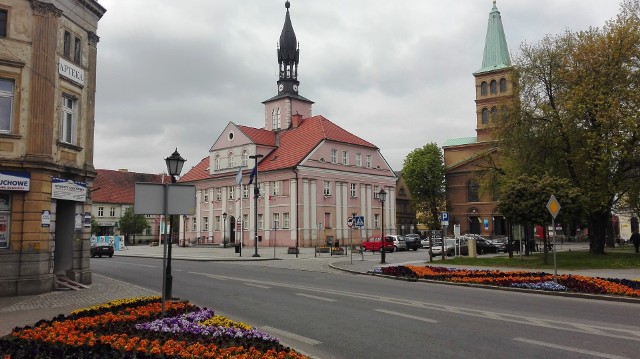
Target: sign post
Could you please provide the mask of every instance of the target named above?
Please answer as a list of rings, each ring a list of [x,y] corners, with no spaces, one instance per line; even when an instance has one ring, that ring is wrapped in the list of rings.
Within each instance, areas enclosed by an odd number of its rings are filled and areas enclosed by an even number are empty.
[[[349,234],[350,244],[351,254],[350,261],[352,265],[353,263],[353,243],[352,239],[353,221],[353,216],[347,218],[347,224],[349,228]]]
[[[447,212],[441,212],[441,224],[444,228],[443,232],[442,233],[442,260],[445,260],[446,253],[445,252],[445,242],[449,221],[449,213]]]
[[[561,207],[555,196],[552,194],[546,206],[552,217],[553,237],[553,250],[554,272],[554,282],[557,283],[557,273],[556,250],[556,236],[555,219]]]

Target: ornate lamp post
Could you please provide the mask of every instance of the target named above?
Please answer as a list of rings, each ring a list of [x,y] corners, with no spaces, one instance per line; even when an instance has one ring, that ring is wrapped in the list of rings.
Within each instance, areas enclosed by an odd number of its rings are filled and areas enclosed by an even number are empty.
[[[222,215],[223,219],[223,248],[226,248],[226,242],[227,244],[226,237],[226,224],[227,214],[225,211]]]
[[[258,159],[265,156],[258,154],[249,156],[249,158],[254,159],[254,175],[255,179],[254,190],[254,211],[255,209],[254,218],[254,243],[255,253],[251,257],[261,257],[258,253],[258,229],[257,225],[258,225],[257,221],[258,213],[258,198],[260,194],[258,179],[258,172],[257,168],[258,164]]]
[[[386,198],[386,194],[388,194],[384,191],[384,187],[378,193],[382,208],[382,222],[381,249],[381,264],[385,264],[385,258],[386,248],[385,250],[386,245],[384,229],[384,219],[385,215],[384,210],[385,210],[384,205]]]
[[[180,156],[176,148],[173,154],[165,159],[168,172],[171,178],[171,184],[176,184],[176,177],[181,173],[184,163],[186,160]],[[167,249],[167,261],[165,271],[165,293],[164,291],[165,298],[171,298],[172,294],[172,286],[171,263],[171,250],[172,246],[171,231],[169,233],[168,240],[165,238],[164,244]],[[168,194],[168,185],[165,183],[165,205],[166,205]],[[169,223],[172,223],[173,216],[169,216]]]

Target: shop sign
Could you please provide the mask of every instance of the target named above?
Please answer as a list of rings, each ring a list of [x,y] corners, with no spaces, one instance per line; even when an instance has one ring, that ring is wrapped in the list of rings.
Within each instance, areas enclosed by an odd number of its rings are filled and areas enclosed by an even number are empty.
[[[44,227],[50,227],[51,221],[51,214],[49,210],[44,210],[42,211],[41,220],[41,226]]]
[[[21,191],[29,191],[30,187],[30,172],[12,171],[0,171],[0,190]]]
[[[76,66],[70,62],[60,57],[58,66],[59,74],[79,84],[80,85],[84,86],[85,82],[84,80],[85,74],[84,70]]]
[[[78,182],[59,178],[52,178],[52,199],[68,200],[80,202],[86,202],[87,187],[86,183],[82,182]]]

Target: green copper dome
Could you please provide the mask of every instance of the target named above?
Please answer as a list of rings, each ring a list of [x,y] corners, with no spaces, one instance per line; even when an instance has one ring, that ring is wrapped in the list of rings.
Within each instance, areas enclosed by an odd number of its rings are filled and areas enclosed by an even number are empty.
[[[488,72],[510,67],[511,63],[507,44],[500,13],[497,8],[495,0],[493,2],[493,7],[489,15],[488,26],[486,36],[484,53],[482,67],[476,73]]]

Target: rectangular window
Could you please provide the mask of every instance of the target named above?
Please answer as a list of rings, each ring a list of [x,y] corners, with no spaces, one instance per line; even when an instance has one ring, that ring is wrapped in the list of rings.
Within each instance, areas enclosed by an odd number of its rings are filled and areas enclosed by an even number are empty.
[[[228,199],[231,200],[235,199],[235,186],[232,186],[228,187]]]
[[[331,217],[331,213],[324,213],[324,222],[325,220],[324,227],[326,229],[331,229],[332,227]]]
[[[263,214],[258,214],[258,229],[263,229]]]
[[[362,165],[362,157],[360,153],[358,153],[356,154],[356,158],[355,162],[356,161],[355,165],[358,167],[361,167]]]
[[[104,215],[104,207],[98,207],[98,217],[103,217]]]
[[[111,207],[110,210],[110,217],[115,217],[115,207]]]
[[[205,203],[209,201],[208,190],[204,190],[203,193],[203,202],[205,202]]]
[[[79,38],[75,37],[74,46],[74,61],[76,64],[80,64],[81,62],[81,41]]]
[[[249,229],[248,225],[249,215],[247,214],[243,214],[242,219],[242,230],[247,230]]]
[[[0,192],[0,248],[9,248],[10,227],[11,219],[11,194],[7,192]]]
[[[365,164],[366,168],[371,168],[372,166],[371,159],[371,155],[367,154],[365,158]]]
[[[273,182],[272,183],[272,194],[273,196],[277,196],[280,195],[280,181],[275,181]]]
[[[197,231],[197,221],[195,217],[192,220],[192,231]]]
[[[332,149],[331,152],[331,163],[337,163],[337,151],[336,149]]]
[[[242,197],[245,199],[249,198],[249,187],[250,186],[247,185],[243,186],[243,192]]]
[[[7,27],[8,15],[8,11],[3,9],[0,9],[0,37],[6,37],[7,35]]]
[[[76,131],[77,111],[77,99],[71,97],[63,94],[62,97],[62,111],[61,115],[62,117],[61,136],[60,141],[66,143],[71,144],[75,144]]]
[[[380,186],[376,185],[374,186],[373,187],[373,198],[375,199],[379,199]]]
[[[12,116],[13,110],[14,86],[14,81],[7,79],[0,79],[0,132],[6,133],[11,131]]]
[[[243,167],[247,167],[249,156],[248,158],[248,154],[246,151],[242,153],[242,159],[241,166]]]
[[[234,162],[234,158],[233,153],[229,153],[228,156],[228,168],[233,168],[235,166]]]
[[[68,30],[64,32],[63,43],[63,53],[64,57],[69,58],[70,58],[71,52],[71,34]]]
[[[349,164],[348,157],[348,151],[342,151],[342,163],[343,165],[347,165]]]
[[[273,222],[272,220],[273,227],[274,229],[278,229],[281,228],[280,225],[280,213],[273,213]]]
[[[206,217],[202,217],[202,230],[205,231],[209,230],[209,217],[205,216]],[[216,223],[219,223],[219,217],[216,217]]]
[[[217,155],[214,160],[214,166],[215,170],[220,170],[220,159]]]
[[[265,189],[264,182],[263,182],[259,184],[259,196],[260,198],[264,198],[265,193]]]
[[[329,196],[331,195],[330,186],[330,181],[324,181],[323,188],[323,193],[325,196]]]
[[[380,215],[378,214],[374,214],[374,227],[375,229],[379,229],[380,227]]]
[[[357,196],[357,184],[353,183],[351,183],[350,186],[350,194],[351,198],[356,198]]]
[[[283,213],[283,221],[282,228],[286,229],[290,228],[290,217],[288,212],[284,212],[286,213]]]
[[[219,201],[222,199],[222,189],[220,188],[216,188],[216,200]]]

